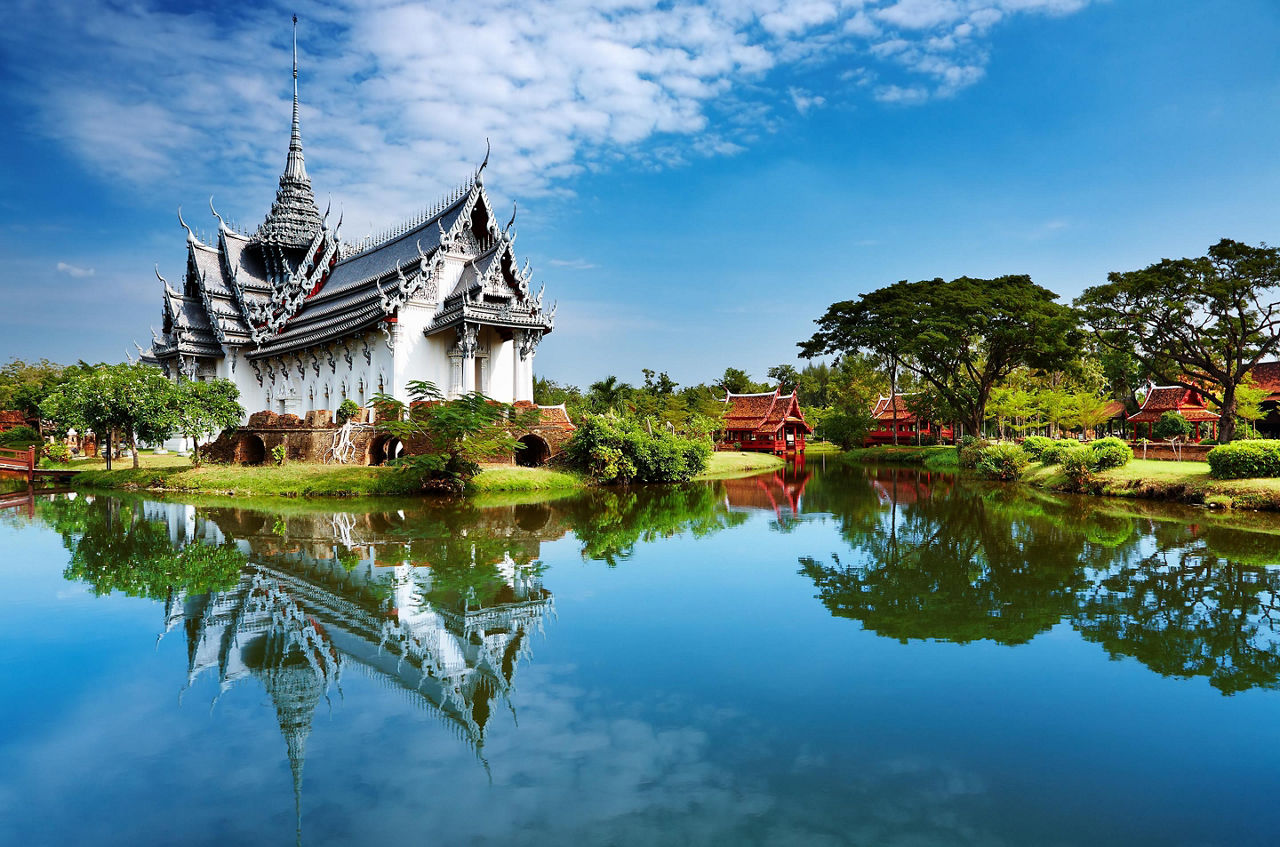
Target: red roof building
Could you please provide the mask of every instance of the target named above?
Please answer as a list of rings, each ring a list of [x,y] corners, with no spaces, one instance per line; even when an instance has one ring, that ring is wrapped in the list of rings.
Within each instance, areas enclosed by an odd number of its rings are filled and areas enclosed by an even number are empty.
[[[16,410],[0,410],[0,433],[21,426],[31,426],[35,429],[35,421],[28,419],[23,412]]]
[[[1255,423],[1260,435],[1271,438],[1280,438],[1280,361],[1259,363],[1251,371],[1255,386],[1268,392],[1260,404],[1265,416]]]
[[[896,429],[898,444],[908,444],[926,434],[941,441],[954,441],[954,431],[950,425],[936,425],[927,420],[920,420],[916,414],[911,411],[905,398],[912,395],[899,393],[888,397],[881,394],[873,407],[871,414],[876,423],[869,432],[864,442],[864,446],[870,446],[894,443]]]
[[[805,448],[804,438],[813,431],[805,420],[794,391],[789,395],[781,395],[780,388],[771,393],[741,394],[728,393],[725,402],[727,406],[719,446],[723,449],[768,452],[780,455],[792,452],[802,453]]]
[[[1130,424],[1147,424],[1147,438],[1153,438],[1152,429],[1166,412],[1174,411],[1179,413],[1194,426],[1193,442],[1198,442],[1203,438],[1202,426],[1208,424],[1207,432],[1210,438],[1216,437],[1216,428],[1219,415],[1208,409],[1204,396],[1200,391],[1179,386],[1158,386],[1150,385],[1141,409],[1129,417]],[[1135,436],[1141,432],[1141,427],[1134,427]]]

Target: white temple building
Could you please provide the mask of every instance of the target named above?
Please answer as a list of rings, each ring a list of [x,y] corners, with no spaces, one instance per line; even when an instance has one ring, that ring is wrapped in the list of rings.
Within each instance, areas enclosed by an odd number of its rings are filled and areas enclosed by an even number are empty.
[[[553,329],[555,308],[544,309],[542,291],[531,291],[529,266],[519,267],[514,251],[514,211],[505,226],[499,223],[482,181],[483,165],[464,183],[432,207],[380,237],[347,244],[340,239],[341,219],[331,227],[328,212],[319,212],[305,166],[299,123],[296,38],[295,34],[292,131],[286,164],[272,208],[255,232],[241,232],[227,225],[209,202],[217,223],[216,243],[204,243],[178,214],[187,235],[187,264],[179,290],[157,273],[163,285],[163,318],[141,360],[162,367],[172,378],[225,378],[238,385],[246,412],[265,410],[302,415],[311,410],[334,409],[347,397],[362,405],[382,391],[408,402],[408,382],[430,381],[451,398],[475,390],[503,402],[533,401],[533,357],[542,338]]]

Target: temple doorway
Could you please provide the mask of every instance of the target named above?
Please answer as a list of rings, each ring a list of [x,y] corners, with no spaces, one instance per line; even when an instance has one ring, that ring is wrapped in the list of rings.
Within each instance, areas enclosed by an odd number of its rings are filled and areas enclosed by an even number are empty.
[[[234,456],[235,463],[243,465],[260,465],[265,461],[266,453],[265,444],[259,436],[249,434],[241,436],[236,445]]]
[[[369,464],[375,466],[382,465],[404,456],[404,446],[400,440],[392,436],[388,436],[375,441],[370,447],[369,455],[370,459]]]

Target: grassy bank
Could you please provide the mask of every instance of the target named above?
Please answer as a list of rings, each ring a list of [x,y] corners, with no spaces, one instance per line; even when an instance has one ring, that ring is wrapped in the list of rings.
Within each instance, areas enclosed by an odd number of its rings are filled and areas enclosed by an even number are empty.
[[[1165,500],[1227,508],[1280,511],[1280,479],[1215,480],[1210,477],[1208,463],[1189,461],[1182,462],[1135,459],[1125,466],[1096,474],[1086,493],[1115,497]],[[1033,464],[1024,475],[1024,481],[1036,486],[1057,490],[1066,490],[1070,487],[1060,467]]]
[[[694,479],[721,479],[749,475],[785,466],[785,460],[781,457],[764,453],[723,451],[712,454],[706,470]]]
[[[170,454],[157,456],[142,455],[139,469],[121,461],[113,471],[106,471],[101,463],[78,462],[72,466],[83,471],[74,477],[73,488],[90,490],[151,490],[242,497],[304,497],[411,496],[419,493],[416,481],[409,475],[392,468],[293,463],[251,467],[207,464],[193,468],[187,459]],[[487,495],[499,492],[546,492],[574,490],[590,483],[578,474],[556,469],[494,465],[485,467],[472,483],[477,495]],[[715,453],[701,479],[723,478],[761,472],[785,464],[780,457],[748,453]]]

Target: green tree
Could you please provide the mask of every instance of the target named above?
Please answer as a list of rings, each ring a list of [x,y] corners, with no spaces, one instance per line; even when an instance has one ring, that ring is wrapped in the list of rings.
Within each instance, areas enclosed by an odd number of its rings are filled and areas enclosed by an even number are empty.
[[[93,432],[108,439],[107,468],[111,467],[111,438],[116,431],[127,437],[132,448],[134,468],[138,467],[137,441],[152,443],[164,441],[178,431],[176,388],[158,369],[146,365],[117,364],[98,366],[79,374],[56,388],[40,405],[42,417],[55,421],[62,430],[72,427]]]
[[[245,413],[239,402],[239,389],[229,380],[217,379],[207,381],[184,380],[176,385],[176,413],[178,430],[193,442],[192,463],[200,464],[199,439],[237,425]]]
[[[917,282],[901,282],[862,296],[860,300],[833,304],[818,322],[820,330],[800,346],[805,356],[862,349],[896,362],[917,376],[951,414],[944,417],[960,421],[973,434],[981,431],[991,390],[1018,367],[1051,370],[1063,367],[1077,355],[1079,340],[1075,314],[1051,292],[1022,275],[987,280],[964,277],[948,282],[939,279]]]
[[[644,368],[642,372],[644,376],[644,390],[650,393],[660,395],[672,395],[679,384],[674,382],[665,371],[656,374],[652,369]]]
[[[751,393],[756,391],[759,387],[744,370],[732,367],[727,367],[722,375],[714,384],[723,391],[736,394]]]
[[[409,406],[393,396],[383,393],[375,394],[371,402],[378,411],[377,430],[394,437],[407,446],[412,445],[415,454],[396,460],[399,467],[417,475],[422,489],[461,493],[480,469],[480,462],[509,454],[519,446],[513,431],[534,426],[540,418],[536,410],[521,411],[475,392],[448,401],[432,382],[412,381],[407,385],[412,400]]]
[[[1159,381],[1202,391],[1220,409],[1219,440],[1230,441],[1235,435],[1239,386],[1253,366],[1280,349],[1280,250],[1224,239],[1209,248],[1208,255],[1194,259],[1164,260],[1138,271],[1109,273],[1108,283],[1087,289],[1077,302],[1101,344],[1130,353]]]
[[[789,364],[781,364],[770,368],[767,372],[768,378],[778,381],[778,386],[784,394],[789,394],[797,389],[800,379],[800,374],[795,367]]]
[[[634,389],[629,384],[620,382],[616,376],[611,375],[590,385],[587,398],[589,407],[598,412],[618,411],[619,406],[634,393]]]

